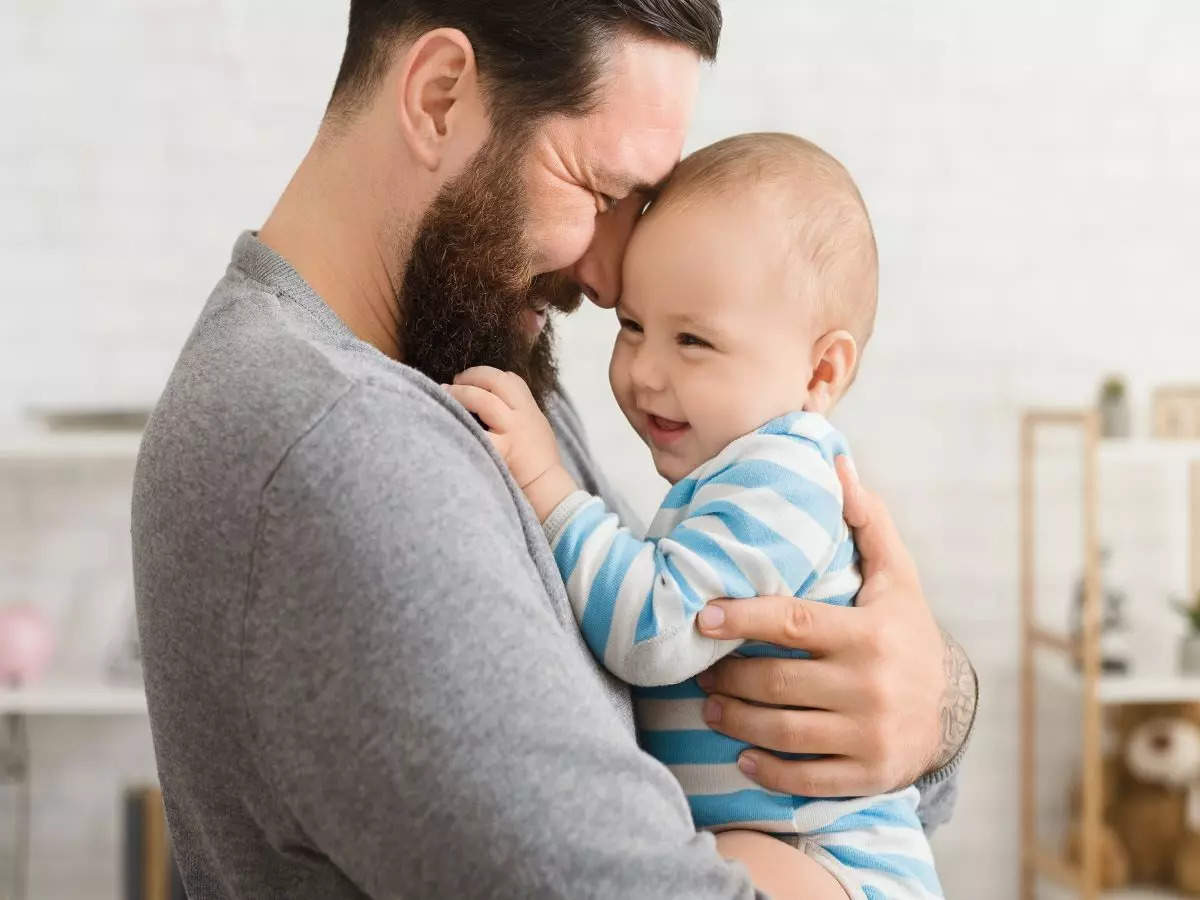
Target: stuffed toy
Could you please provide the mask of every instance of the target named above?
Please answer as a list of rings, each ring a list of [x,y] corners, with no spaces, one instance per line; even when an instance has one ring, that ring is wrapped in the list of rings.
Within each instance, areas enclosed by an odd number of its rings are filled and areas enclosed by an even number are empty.
[[[1117,888],[1129,883],[1169,886],[1186,895],[1200,897],[1200,704],[1148,704],[1122,706],[1111,711],[1115,750],[1105,761],[1104,796],[1104,823],[1101,838],[1101,880],[1103,889]],[[1074,820],[1068,834],[1066,850],[1068,860],[1078,865],[1081,859],[1081,833],[1079,791],[1077,787],[1073,804]]]

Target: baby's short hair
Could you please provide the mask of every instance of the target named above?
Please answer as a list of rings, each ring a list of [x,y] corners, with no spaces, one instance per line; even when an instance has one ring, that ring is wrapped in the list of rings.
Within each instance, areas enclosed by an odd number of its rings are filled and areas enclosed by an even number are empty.
[[[787,239],[790,260],[799,263],[798,272],[806,281],[804,295],[817,298],[819,307],[815,312],[827,328],[845,328],[853,335],[861,351],[873,331],[878,295],[878,258],[873,230],[863,199],[847,170],[831,155],[803,138],[781,133],[749,133],[725,139],[689,155],[679,164],[650,209],[666,208],[721,196],[736,196],[748,189],[769,190],[790,230]]]

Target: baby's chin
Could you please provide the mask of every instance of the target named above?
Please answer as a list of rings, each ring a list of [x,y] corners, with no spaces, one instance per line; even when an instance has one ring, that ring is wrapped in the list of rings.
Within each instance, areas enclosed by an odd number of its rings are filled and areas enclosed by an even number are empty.
[[[672,485],[686,477],[706,460],[691,461],[684,459],[677,455],[656,448],[642,428],[631,419],[630,423],[651,454],[652,461],[658,474]]]
[[[647,445],[651,451],[653,463],[659,475],[673,485],[685,478],[700,465],[700,462],[692,463],[681,458],[656,451],[647,440]]]

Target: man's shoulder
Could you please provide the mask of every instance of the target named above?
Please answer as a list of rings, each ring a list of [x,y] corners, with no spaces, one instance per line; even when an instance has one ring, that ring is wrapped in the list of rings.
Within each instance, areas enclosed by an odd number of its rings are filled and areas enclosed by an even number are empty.
[[[418,380],[366,377],[356,378],[286,450],[267,487],[274,491],[300,489],[325,495],[346,494],[360,511],[364,504],[412,514],[415,504],[458,505],[461,509],[479,508],[491,495],[512,506],[512,494],[503,475],[502,465],[491,451],[487,435],[447,394]]]
[[[217,528],[254,540],[248,529],[266,512],[323,522],[351,540],[369,536],[372,527],[394,534],[391,518],[444,533],[473,514],[499,532],[520,535],[515,499],[484,432],[452,399],[426,378],[356,341],[340,341],[306,320],[305,311],[288,308],[287,301],[253,285],[237,284],[210,303],[188,342],[148,426],[139,457],[134,496],[135,518],[147,533],[164,530],[202,534]]]

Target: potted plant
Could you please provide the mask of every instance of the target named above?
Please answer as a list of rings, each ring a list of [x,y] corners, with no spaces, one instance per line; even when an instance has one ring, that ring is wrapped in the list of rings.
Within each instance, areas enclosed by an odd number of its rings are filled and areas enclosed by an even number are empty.
[[[1124,380],[1117,376],[1111,376],[1104,381],[1101,388],[1099,403],[1102,436],[1108,438],[1128,438],[1131,430],[1130,413]]]
[[[1200,591],[1188,602],[1177,602],[1176,607],[1186,619],[1188,624],[1188,633],[1181,639],[1180,650],[1180,671],[1186,675],[1200,675]]]

